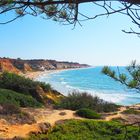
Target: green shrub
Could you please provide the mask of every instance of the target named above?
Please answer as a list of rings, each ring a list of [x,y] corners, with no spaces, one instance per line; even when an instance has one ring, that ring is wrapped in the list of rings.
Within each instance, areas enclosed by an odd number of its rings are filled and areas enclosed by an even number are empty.
[[[120,123],[116,122],[95,121],[93,120],[69,120],[55,126],[49,130],[48,134],[32,134],[29,139],[25,139],[28,140],[125,140],[123,139],[130,140],[139,140],[140,138],[139,131],[139,127],[133,126],[127,126],[127,128]],[[127,130],[127,134],[126,132]]]
[[[63,98],[56,106],[58,108],[62,108],[66,109],[77,110],[82,108],[86,108],[91,109],[97,112],[109,112],[116,111],[118,109],[118,105],[112,104],[114,103],[105,102],[105,101],[101,99],[96,96],[94,97],[91,95],[85,92],[84,93],[74,92],[73,93],[68,95],[68,96]]]
[[[100,119],[101,117],[101,115],[97,113],[90,109],[84,108],[77,110],[76,113],[77,115],[83,117],[91,119]]]
[[[22,139],[25,140],[48,140],[47,137],[47,135],[45,134],[36,134],[38,135],[34,134],[30,134],[30,137],[26,139]]]
[[[47,91],[52,90],[50,85],[48,84],[44,84],[46,83],[34,81],[28,78],[23,77],[16,74],[4,72],[4,74],[3,72],[0,76],[0,88],[10,89],[14,91],[19,92],[25,95],[30,95],[37,100],[37,101],[42,102],[42,99],[41,99],[39,94],[38,94],[37,90],[36,90],[39,85],[44,91]]]
[[[27,95],[24,95],[20,93],[15,92],[11,90],[4,89],[0,89],[0,104],[11,104],[22,107],[40,107],[42,106],[41,103],[40,103],[35,99],[31,96]]]
[[[69,120],[62,124],[60,124],[56,126],[52,129],[50,131],[48,134],[48,140],[124,140],[124,139],[126,133],[126,137],[127,140],[136,140],[140,139],[139,130],[139,128],[138,127],[130,126],[127,127],[127,135],[126,132],[126,130],[124,126],[119,123],[115,122],[105,122],[101,121],[85,120]]]
[[[126,120],[120,117],[116,118],[111,119],[111,121],[119,122],[120,123],[125,124],[126,122]]]

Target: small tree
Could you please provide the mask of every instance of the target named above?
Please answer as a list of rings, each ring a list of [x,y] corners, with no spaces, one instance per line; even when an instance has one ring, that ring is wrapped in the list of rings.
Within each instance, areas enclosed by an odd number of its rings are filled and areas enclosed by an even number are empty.
[[[140,91],[140,65],[135,63],[137,62],[135,61],[131,61],[133,62],[129,65],[131,66],[126,67],[127,72],[128,70],[128,75],[124,74],[126,73],[122,73],[119,71],[119,67],[118,70],[118,74],[113,70],[111,70],[111,68],[107,66],[106,66],[102,69],[102,73],[103,73],[108,76],[117,81],[125,85],[129,88],[138,90],[139,93]]]
[[[68,95],[68,96],[63,98],[56,106],[58,108],[62,108],[66,109],[77,110],[83,108],[85,108],[93,110],[97,112],[110,112],[117,111],[119,106],[115,104],[107,102],[103,100],[96,96],[93,97],[93,96],[88,93],[84,92],[85,93],[74,92]]]

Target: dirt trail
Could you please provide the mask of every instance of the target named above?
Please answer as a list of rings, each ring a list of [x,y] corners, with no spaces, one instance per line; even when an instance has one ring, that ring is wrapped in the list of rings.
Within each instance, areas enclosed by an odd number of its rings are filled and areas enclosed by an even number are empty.
[[[67,110],[54,110],[53,113],[50,114],[45,116],[43,115],[40,119],[40,116],[37,120],[38,123],[44,122],[48,122],[53,126],[55,123],[56,122],[60,120],[75,119],[83,119],[79,117],[74,115],[75,113],[75,111]],[[61,115],[59,114],[63,112],[67,113],[65,114],[67,115]]]
[[[0,122],[0,128],[1,126],[0,131],[0,138],[12,138],[16,136],[25,137],[29,132],[33,131],[34,132],[39,131],[39,128],[37,124],[33,124],[31,125],[27,124],[21,125],[9,125],[5,124],[4,126],[4,124]]]
[[[75,116],[75,111],[67,110],[58,110],[42,108],[43,109],[30,109],[28,108],[22,110],[25,111],[31,114],[35,118],[36,122],[35,124],[30,124],[32,125],[26,124],[22,125],[18,124],[16,125],[12,125],[8,124],[5,120],[0,119],[0,138],[12,138],[16,136],[25,137],[32,131],[33,132],[40,132],[39,123],[49,122],[47,123],[50,123],[52,127],[57,121],[71,119],[84,119],[77,116]],[[114,112],[107,114],[104,115],[108,115],[102,120],[99,121],[109,121],[115,118],[119,118],[120,117],[124,118],[124,115],[121,113],[127,109],[127,107],[120,107],[119,111],[115,112],[115,115]],[[135,106],[138,107],[140,106]],[[65,115],[64,113],[65,111]]]
[[[124,107],[122,107],[119,109],[120,110],[115,113],[116,114],[111,113],[113,114],[106,117],[105,118],[106,121],[109,121],[115,118],[118,118],[124,116],[120,113],[126,110],[128,108]]]
[[[20,124],[15,125],[11,125],[7,123],[3,120],[0,120],[0,138],[12,138],[16,136],[25,137],[32,131],[32,132],[36,132],[40,131],[40,129],[38,125],[39,123],[48,122],[53,126],[55,123],[56,122],[60,120],[71,119],[81,119],[81,118],[74,115],[75,112],[70,110],[55,110],[39,109],[33,109],[35,110],[30,110],[30,114],[34,115],[35,117],[35,119],[37,123],[29,125],[29,124],[20,125]],[[67,113],[65,115],[61,115],[59,114],[63,112]],[[24,109],[27,111],[27,110],[29,111],[28,109]]]

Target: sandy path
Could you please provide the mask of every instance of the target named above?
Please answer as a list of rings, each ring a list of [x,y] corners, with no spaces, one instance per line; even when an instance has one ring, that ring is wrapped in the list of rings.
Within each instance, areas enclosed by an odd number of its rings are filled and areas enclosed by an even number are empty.
[[[27,136],[28,133],[32,131],[35,132],[35,131],[39,131],[39,128],[37,124],[27,125],[29,124],[21,125],[3,125],[0,121],[0,128],[1,126],[0,131],[0,138],[12,138],[16,136],[24,137]]]
[[[81,118],[74,115],[75,112],[70,110],[55,110],[39,109],[41,110],[37,109],[35,110],[31,110],[31,114],[34,114],[35,116],[35,120],[36,118],[37,123],[30,125],[27,124],[23,125],[18,125],[20,124],[14,125],[10,125],[5,122],[6,121],[0,120],[0,138],[12,138],[16,136],[25,137],[32,131],[32,132],[36,132],[40,131],[38,124],[40,123],[47,122],[48,122],[53,126],[55,123],[56,122],[60,120],[73,119],[81,119]],[[62,113],[60,112],[65,112],[66,114],[67,115],[63,115],[63,116],[58,113]]]
[[[56,122],[60,120],[75,119],[82,119],[79,117],[74,115],[75,111],[67,110],[54,110],[53,113],[49,114],[51,115],[42,116],[41,118],[39,117],[40,118],[36,121],[39,123],[44,122],[48,122],[53,126],[55,123]],[[60,115],[61,112],[65,112],[67,114],[65,115]]]
[[[118,110],[120,111],[115,112],[117,113],[113,115],[113,114],[106,117],[105,118],[106,121],[109,121],[115,118],[118,118],[124,116],[120,113],[126,110],[126,107],[122,107]]]
[[[27,124],[23,125],[18,125],[20,124],[15,125],[11,125],[6,122],[6,121],[1,119],[0,122],[0,138],[12,138],[16,136],[25,137],[32,131],[32,132],[36,132],[40,131],[39,124],[40,123],[48,122],[49,123],[50,123],[52,127],[57,121],[71,119],[84,119],[77,116],[75,116],[75,111],[67,110],[58,110],[42,108],[40,109],[30,109],[25,108],[23,110],[28,112],[35,117],[35,119],[37,123],[30,125]],[[120,117],[124,118],[124,115],[121,113],[127,109],[127,107],[120,107],[119,111],[115,112],[117,113],[115,115],[114,112],[110,113],[109,115],[105,117],[106,118],[98,121],[109,121],[115,118],[119,118]],[[59,114],[63,112],[65,112],[65,115],[61,115]]]

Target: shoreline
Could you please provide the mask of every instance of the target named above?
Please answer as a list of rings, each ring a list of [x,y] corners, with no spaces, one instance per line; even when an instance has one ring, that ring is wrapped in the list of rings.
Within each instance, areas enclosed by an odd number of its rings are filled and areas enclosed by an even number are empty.
[[[46,77],[51,74],[60,73],[60,72],[73,70],[84,69],[82,68],[71,68],[69,69],[63,69],[49,70],[43,71],[29,72],[23,75],[25,77],[35,81],[39,81],[39,77],[40,78],[44,76]],[[61,93],[66,96],[68,92],[69,94],[70,92],[71,91],[64,89],[66,90],[61,90],[61,88],[56,89],[54,85],[54,89],[55,89]],[[122,105],[121,103],[122,106],[127,106],[140,105],[140,103],[136,103],[132,104],[128,104],[130,105],[127,104],[123,105],[125,104]],[[97,95],[97,93],[94,95],[90,93],[91,95],[96,96],[97,96],[102,99],[100,95]],[[109,102],[116,103],[114,104],[119,104],[120,105],[121,104],[117,103],[110,101],[106,100]],[[75,91],[77,90],[72,90]],[[78,89],[77,91],[79,91]]]
[[[73,70],[84,69],[82,68],[71,68],[67,69],[58,69],[52,70],[40,71],[28,72],[22,75],[26,78],[28,78],[32,80],[35,80],[39,77],[43,75],[47,76],[47,75],[61,72],[66,71]]]

